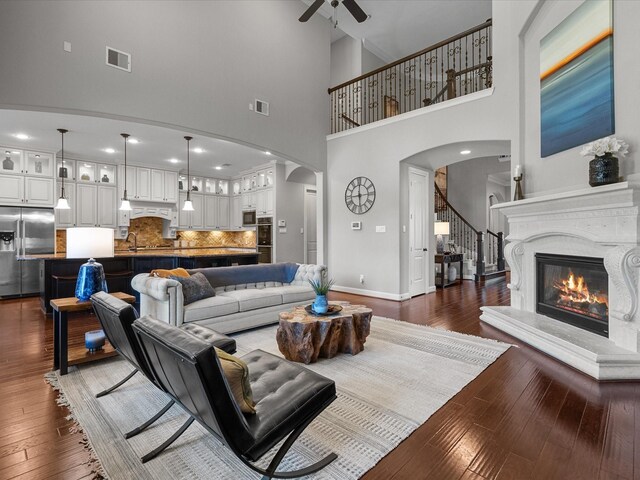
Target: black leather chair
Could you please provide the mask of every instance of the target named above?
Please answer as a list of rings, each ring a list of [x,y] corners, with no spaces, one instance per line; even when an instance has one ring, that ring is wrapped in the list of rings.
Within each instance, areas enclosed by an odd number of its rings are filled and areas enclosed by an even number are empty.
[[[320,470],[337,458],[333,452],[320,461],[301,470],[278,472],[277,468],[284,456],[301,433],[336,397],[335,382],[303,367],[260,350],[253,351],[242,357],[248,366],[250,382],[256,407],[256,415],[244,415],[233,397],[214,348],[200,339],[158,320],[145,316],[135,321],[133,327],[156,382],[189,413],[190,417],[176,435],[143,458],[143,462],[152,459],[168,446],[196,420],[224,443],[246,466],[268,478],[297,478]],[[268,451],[286,437],[286,439],[265,470],[250,463],[257,461]]]
[[[139,371],[154,383],[162,390],[162,386],[156,383],[144,356],[132,327],[133,322],[138,318],[138,313],[131,305],[115,297],[104,292],[99,292],[91,296],[92,305],[106,336],[113,348],[133,366],[134,370],[122,380],[107,389],[96,394],[96,398],[106,395],[124,384]],[[206,328],[198,325],[185,324],[181,329],[229,353],[236,353],[236,344],[235,340]],[[136,435],[155,422],[173,406],[176,401],[170,400],[157,414],[138,427],[125,434],[125,438],[130,438]]]

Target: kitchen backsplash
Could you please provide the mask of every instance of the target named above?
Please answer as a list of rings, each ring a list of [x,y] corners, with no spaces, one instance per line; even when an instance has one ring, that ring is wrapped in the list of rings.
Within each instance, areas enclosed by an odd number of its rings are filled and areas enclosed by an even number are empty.
[[[183,248],[188,247],[192,248],[217,247],[256,248],[256,235],[254,231],[178,231],[176,240],[181,242],[179,247]],[[144,217],[130,220],[129,232],[134,232],[137,236],[137,243],[138,247],[147,246],[167,247],[176,248],[173,240],[162,238],[163,219],[152,217]],[[66,251],[66,230],[56,230],[56,252],[61,253]],[[115,250],[126,250],[133,245],[133,236],[131,242],[115,239]]]

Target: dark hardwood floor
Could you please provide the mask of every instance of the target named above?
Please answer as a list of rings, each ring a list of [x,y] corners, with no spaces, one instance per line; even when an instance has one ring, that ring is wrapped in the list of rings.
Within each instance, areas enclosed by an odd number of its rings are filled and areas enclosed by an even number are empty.
[[[514,343],[519,348],[512,348],[435,414],[365,476],[364,480],[413,479],[640,479],[640,383],[598,383],[528,347],[479,321],[479,307],[483,305],[506,305],[510,301],[505,282],[479,287],[470,281],[458,286],[400,303],[352,295],[331,293],[330,298],[368,304],[379,315]],[[21,478],[28,479],[55,478],[72,480],[93,477],[88,454],[82,447],[80,433],[70,433],[67,409],[56,406],[54,393],[41,376],[52,368],[52,339],[51,318],[42,316],[37,299],[0,301],[0,479]],[[95,318],[84,315],[71,318],[70,337],[73,343],[83,343],[83,331],[98,326]]]

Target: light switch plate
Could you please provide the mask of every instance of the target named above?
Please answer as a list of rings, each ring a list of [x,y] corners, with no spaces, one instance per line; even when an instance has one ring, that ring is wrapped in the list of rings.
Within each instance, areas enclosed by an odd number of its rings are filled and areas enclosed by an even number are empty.
[[[71,52],[71,43],[67,41],[64,41],[63,44],[63,48],[65,52]]]
[[[376,226],[376,233],[385,233],[386,231],[386,226],[382,225],[383,226]]]

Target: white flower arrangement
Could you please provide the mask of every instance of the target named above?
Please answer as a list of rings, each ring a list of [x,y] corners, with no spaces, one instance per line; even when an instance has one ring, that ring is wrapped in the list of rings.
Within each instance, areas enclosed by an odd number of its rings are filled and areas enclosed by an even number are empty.
[[[629,144],[615,137],[605,137],[603,138],[592,142],[584,146],[581,151],[581,155],[586,157],[597,156],[603,156],[607,153],[617,154],[618,156],[623,157],[628,153]]]

